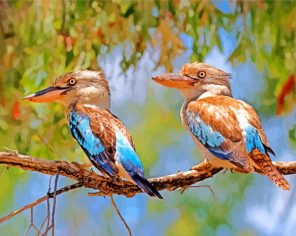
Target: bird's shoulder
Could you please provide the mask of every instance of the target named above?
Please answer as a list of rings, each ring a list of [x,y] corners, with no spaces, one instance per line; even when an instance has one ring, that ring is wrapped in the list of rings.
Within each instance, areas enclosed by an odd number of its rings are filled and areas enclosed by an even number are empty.
[[[213,96],[199,99],[193,101],[188,104],[188,110],[195,111],[201,113],[205,113],[214,117],[218,119],[222,117],[219,116],[222,112],[223,118],[228,118],[237,120],[240,124],[241,123],[247,122],[252,125],[256,128],[262,128],[260,119],[257,113],[253,107],[244,101],[227,96]]]
[[[217,131],[223,135],[223,137],[228,138],[235,142],[242,140],[242,134],[239,123],[236,116],[235,112],[226,104],[229,103],[227,98],[223,96],[217,97],[210,97],[199,99],[194,100],[188,103],[186,110],[186,115],[188,122],[195,122],[197,121],[205,125],[210,127],[215,131]]]

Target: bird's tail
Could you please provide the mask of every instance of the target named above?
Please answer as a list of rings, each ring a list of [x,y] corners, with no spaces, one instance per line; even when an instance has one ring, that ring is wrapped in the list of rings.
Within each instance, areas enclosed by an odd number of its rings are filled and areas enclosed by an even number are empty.
[[[278,186],[284,190],[289,190],[290,188],[290,186],[286,179],[283,176],[272,163],[269,156],[258,152],[252,153],[252,158],[258,166],[262,172]]]
[[[163,199],[163,197],[161,195],[151,183],[144,177],[139,175],[140,174],[134,173],[131,177],[135,183],[139,186],[139,188],[150,196],[152,197],[155,196],[159,198],[159,199]]]

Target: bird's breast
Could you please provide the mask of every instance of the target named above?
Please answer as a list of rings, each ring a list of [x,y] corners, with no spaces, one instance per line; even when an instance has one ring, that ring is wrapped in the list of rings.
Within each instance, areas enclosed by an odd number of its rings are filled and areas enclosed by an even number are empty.
[[[182,124],[185,128],[185,129],[189,130],[188,127],[186,115],[186,112],[187,106],[189,102],[185,101],[183,105],[182,106],[181,110],[180,111],[180,115],[182,123]]]

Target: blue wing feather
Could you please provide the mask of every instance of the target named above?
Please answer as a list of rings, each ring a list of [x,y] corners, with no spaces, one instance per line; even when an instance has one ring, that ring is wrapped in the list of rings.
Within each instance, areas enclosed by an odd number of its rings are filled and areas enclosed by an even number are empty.
[[[209,147],[216,148],[214,147],[219,147],[224,141],[224,137],[218,132],[213,130],[210,125],[206,125],[198,114],[194,114],[194,113],[188,111],[187,114],[187,120],[190,130],[194,135],[196,137],[197,137],[200,142]]]
[[[108,174],[114,176],[116,175],[116,170],[110,165],[110,161],[109,157],[105,154],[105,148],[100,139],[94,135],[91,129],[88,115],[78,113],[74,110],[72,110],[69,115],[69,122],[70,130],[72,135],[77,141],[86,154],[95,166],[104,171]]]
[[[211,153],[220,158],[225,160],[236,161],[236,157],[232,153],[230,150],[226,150],[222,147],[225,140],[222,134],[218,132],[213,130],[210,125],[206,125],[202,120],[199,114],[195,114],[191,112],[187,111],[186,116],[187,114],[187,120],[189,128],[192,133]],[[244,137],[246,149],[249,153],[254,149],[258,149],[262,153],[266,154],[266,149],[261,139],[257,129],[251,125],[249,125],[244,129],[245,133]]]
[[[105,150],[109,149],[103,145],[105,140],[101,140],[98,136],[93,134],[90,124],[90,119],[88,115],[81,112],[78,112],[72,109],[69,114],[69,124],[71,133],[92,162],[96,167],[111,176],[118,176],[118,169],[115,162],[116,161],[120,162],[122,166],[137,185],[150,196],[156,196],[159,198],[163,198],[156,189],[144,176],[144,169],[141,162],[132,145],[128,138],[123,134],[127,132],[124,126],[118,120],[110,125],[109,129],[114,129],[115,135],[114,140],[116,144],[115,147],[115,153],[110,158],[110,154]],[[121,129],[117,128],[118,124]],[[122,132],[122,128],[125,132]]]
[[[142,164],[137,154],[132,146],[128,140],[119,129],[116,129],[116,160],[120,162],[123,167],[129,175],[133,180],[139,187],[141,189],[149,195],[152,196],[156,196],[161,199],[163,199],[161,195],[156,189],[144,176],[144,169]]]
[[[254,149],[259,150],[262,154],[274,153],[267,143],[267,139],[263,131],[258,115],[252,107],[242,101],[225,96],[214,96],[190,102],[186,105],[186,110],[183,114],[188,125],[190,131],[201,144],[210,152],[217,157],[224,160],[227,160],[240,167],[244,168],[248,171],[252,169],[249,166],[253,164],[249,161],[249,155]]]
[[[250,153],[252,150],[257,149],[262,153],[266,154],[266,148],[265,148],[263,143],[259,135],[258,131],[254,126],[250,125],[245,128],[245,143],[247,151]]]
[[[238,158],[231,148],[230,150],[225,144],[226,139],[220,132],[214,131],[212,127],[204,122],[198,113],[194,114],[193,112],[187,111],[186,114],[188,125],[191,132],[207,149],[211,153],[220,159],[229,161],[238,166],[241,167],[245,166],[246,159],[245,157],[241,158]]]
[[[145,174],[144,173],[144,169],[140,160],[137,154],[134,149],[131,145],[129,141],[127,139],[119,129],[117,129],[116,132],[116,158],[123,166],[127,172],[132,173],[137,173],[141,175]]]

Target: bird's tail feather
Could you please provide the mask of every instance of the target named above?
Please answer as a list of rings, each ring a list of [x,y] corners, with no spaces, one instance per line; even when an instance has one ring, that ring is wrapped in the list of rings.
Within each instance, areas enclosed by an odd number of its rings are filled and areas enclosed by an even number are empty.
[[[272,180],[275,184],[284,190],[289,190],[290,188],[290,186],[286,179],[283,176],[272,163],[268,155],[257,152],[253,153],[252,154],[252,158],[264,174],[266,174],[268,178]]]
[[[144,177],[139,175],[140,174],[134,173],[131,177],[135,183],[139,186],[139,188],[150,196],[152,197],[155,196],[159,198],[159,199],[163,199],[163,197],[161,195],[151,183]]]

